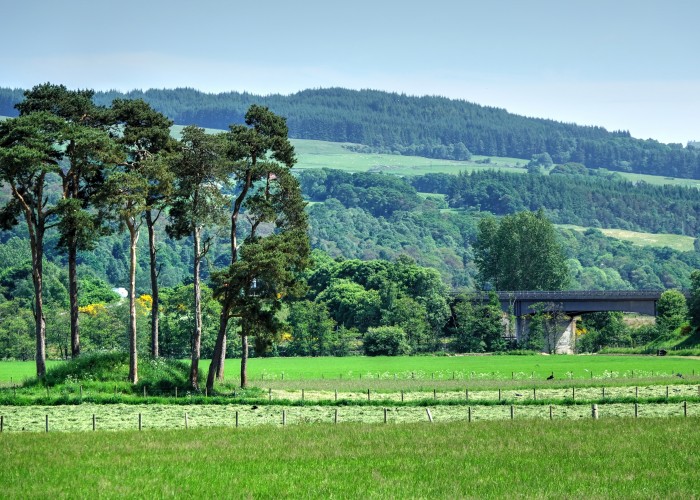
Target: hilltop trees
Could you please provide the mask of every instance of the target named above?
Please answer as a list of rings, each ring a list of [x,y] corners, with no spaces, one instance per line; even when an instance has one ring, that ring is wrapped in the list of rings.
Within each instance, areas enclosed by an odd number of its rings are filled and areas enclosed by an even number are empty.
[[[229,142],[227,156],[231,166],[228,173],[234,183],[233,208],[230,214],[230,263],[228,268],[213,275],[215,294],[222,306],[219,331],[206,386],[211,391],[216,375],[223,376],[223,360],[228,323],[233,318],[239,318],[242,343],[241,370],[241,386],[245,388],[247,380],[248,337],[254,335],[260,346],[264,345],[263,340],[281,326],[276,317],[283,297],[298,295],[302,291],[296,274],[307,266],[310,249],[307,232],[308,223],[298,182],[290,172],[295,162],[294,150],[287,137],[288,132],[285,120],[263,107],[252,105],[246,114],[246,125],[232,126],[228,135]]]
[[[225,221],[225,212],[229,202],[219,188],[228,182],[223,153],[223,136],[207,135],[204,130],[197,127],[188,127],[183,130],[179,157],[173,163],[173,169],[176,179],[176,187],[171,204],[170,215],[171,221],[167,229],[169,236],[179,238],[187,236],[192,238],[194,254],[193,279],[194,305],[194,325],[191,342],[191,366],[189,382],[194,389],[198,388],[198,377],[202,330],[201,279],[200,272],[202,260],[209,250],[210,239],[202,240],[204,227],[212,225],[216,225]]]
[[[173,122],[160,113],[154,110],[144,100],[132,100],[114,99],[111,109],[111,122],[119,128],[118,140],[127,157],[127,164],[130,171],[137,172],[147,180],[143,210],[144,220],[147,226],[152,304],[151,309],[151,356],[156,359],[159,355],[159,296],[157,250],[155,235],[155,226],[167,203],[173,187],[173,175],[169,166],[169,155],[175,150],[174,141],[170,136],[170,128]]]
[[[66,251],[68,260],[71,342],[71,355],[76,358],[80,353],[78,301],[77,251],[92,249],[96,240],[101,234],[99,221],[94,211],[87,210],[103,180],[103,165],[119,161],[119,155],[112,140],[106,130],[106,110],[94,105],[92,99],[94,92],[90,90],[68,90],[65,86],[46,83],[25,92],[25,99],[16,106],[22,116],[40,112],[48,112],[65,121],[56,144],[63,155],[56,171],[61,180],[61,200],[57,202],[55,213],[59,221],[57,226],[60,234],[58,246]]]
[[[56,216],[56,200],[49,191],[49,175],[57,172],[60,154],[55,146],[59,143],[64,122],[54,115],[44,112],[36,112],[0,123],[0,180],[4,186],[9,187],[11,197],[0,210],[0,224],[3,229],[8,229],[19,222],[18,217],[23,216],[27,226],[31,251],[32,277],[34,292],[34,305],[33,310],[35,326],[36,353],[35,357],[37,376],[43,378],[46,372],[45,360],[46,356],[46,323],[44,315],[43,290],[43,266],[44,236],[49,225]]]
[[[496,290],[560,290],[567,286],[569,276],[563,249],[559,243],[553,226],[541,210],[537,212],[522,212],[507,216],[499,221],[492,217],[483,218],[479,225],[479,232],[475,248],[475,260],[479,269],[482,285],[489,284]]]

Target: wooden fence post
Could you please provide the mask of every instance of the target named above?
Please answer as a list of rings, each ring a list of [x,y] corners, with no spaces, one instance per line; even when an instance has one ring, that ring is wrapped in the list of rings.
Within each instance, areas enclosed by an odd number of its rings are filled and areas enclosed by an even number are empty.
[[[144,384],[143,389],[143,397],[146,398],[147,396],[146,386]]]
[[[638,404],[636,401],[634,404],[634,417],[637,418],[638,418]]]
[[[667,384],[666,389],[666,399],[668,399],[669,395],[669,387]]]
[[[687,401],[684,401],[683,403],[683,407],[684,417],[687,417]]]
[[[537,399],[536,392],[536,388],[533,388],[533,400],[536,401]]]
[[[96,418],[94,413],[92,416],[92,430],[95,431],[96,429]]]
[[[282,413],[282,425],[285,426],[286,424],[286,412],[283,408]]]
[[[553,409],[552,405],[549,405],[549,416],[550,420],[553,420]]]
[[[405,391],[401,390],[401,402],[404,402],[404,392]]]
[[[638,386],[636,386],[635,389],[635,398],[638,398]]]
[[[429,408],[426,408],[426,411],[428,419],[430,423],[433,423],[433,418],[432,416]]]
[[[592,418],[594,419],[598,419],[598,408],[597,404],[592,404]]]
[[[138,415],[138,423],[139,431],[143,430],[142,429],[142,415],[140,412]]]
[[[175,390],[175,398],[178,398],[178,389],[176,385]]]
[[[471,422],[472,417],[471,412],[472,414],[471,410],[471,406],[469,406],[468,409],[468,422]]]
[[[434,394],[434,399],[437,399],[436,393],[436,389],[435,388],[433,392]]]
[[[604,400],[605,396],[605,388],[603,385],[602,390],[602,397]]]
[[[338,409],[336,408],[334,412],[334,424],[337,424],[338,420]]]
[[[269,401],[272,401],[272,390],[273,389],[269,388]]]
[[[501,398],[501,390],[499,387],[498,392],[498,399],[500,402]]]
[[[185,428],[188,429],[188,414],[189,413],[185,412]]]
[[[384,408],[383,410],[384,418],[384,422],[386,425],[387,421],[387,408]]]
[[[48,413],[45,417],[45,432],[48,433],[49,431],[49,420]]]
[[[370,389],[367,389],[367,400],[370,401]]]
[[[0,416],[0,433],[2,433],[4,428],[4,416]]]
[[[510,417],[512,421],[514,418],[514,407],[512,404],[510,407]]]
[[[235,413],[235,427],[238,428],[239,424],[239,413],[237,410]]]

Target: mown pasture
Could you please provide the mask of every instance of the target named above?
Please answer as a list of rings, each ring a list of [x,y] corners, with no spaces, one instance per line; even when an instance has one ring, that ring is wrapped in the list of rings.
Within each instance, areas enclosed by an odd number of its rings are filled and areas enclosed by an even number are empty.
[[[415,497],[448,498],[479,497],[561,497],[688,498],[696,497],[700,467],[698,417],[689,418],[637,419],[625,418],[569,421],[521,420],[508,421],[387,424],[302,424],[282,428],[265,425],[255,427],[68,433],[6,433],[0,436],[0,456],[4,457],[0,477],[5,498],[88,497],[96,494],[111,497],[222,497],[239,496],[262,497]]]

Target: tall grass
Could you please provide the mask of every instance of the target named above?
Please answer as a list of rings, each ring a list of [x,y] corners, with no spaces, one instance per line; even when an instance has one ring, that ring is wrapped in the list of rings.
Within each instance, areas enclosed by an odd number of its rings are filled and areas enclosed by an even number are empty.
[[[490,497],[585,498],[696,498],[700,467],[698,418],[644,419],[622,419],[609,420],[557,421],[526,421],[423,423],[401,425],[323,424],[290,426],[283,429],[267,426],[244,429],[211,429],[102,433],[7,434],[0,436],[0,456],[4,457],[0,475],[4,498],[91,497],[99,494],[109,497],[284,497],[477,498]]]

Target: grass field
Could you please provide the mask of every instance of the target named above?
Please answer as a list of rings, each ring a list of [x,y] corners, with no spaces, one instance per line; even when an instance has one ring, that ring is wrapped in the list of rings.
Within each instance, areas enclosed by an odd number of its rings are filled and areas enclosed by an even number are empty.
[[[283,423],[290,425],[333,423],[337,417],[338,423],[383,423],[385,409],[388,424],[428,422],[427,409],[435,423],[459,421],[511,420],[510,405],[481,405],[476,402],[472,404],[446,405],[437,402],[433,405],[421,406],[364,406],[360,405],[336,406],[307,404],[303,406],[232,404],[223,405],[121,404],[91,404],[48,406],[0,406],[0,414],[3,418],[3,432],[46,432],[46,417],[49,421],[49,432],[80,432],[92,430],[92,416],[95,415],[95,429],[101,431],[138,430],[139,414],[143,430],[218,427],[235,428],[238,415],[238,427],[253,427],[263,425],[282,427]],[[553,405],[513,405],[513,420],[579,420],[591,418],[591,406],[587,404]],[[700,417],[700,402],[686,403],[685,412],[682,402],[675,402],[638,404],[637,418],[682,417]],[[599,419],[622,418],[634,418],[634,403],[602,403],[597,405]]]
[[[299,380],[321,382],[329,379],[356,380],[390,380],[396,379],[425,381],[439,380],[468,380],[474,382],[480,380],[542,380],[553,373],[557,379],[597,379],[658,377],[671,377],[678,373],[687,374],[696,373],[700,375],[700,360],[686,357],[627,356],[601,355],[558,356],[533,355],[529,356],[422,356],[372,357],[359,356],[339,358],[331,357],[305,358],[251,358],[247,367],[251,381]],[[0,363],[0,383],[9,384],[11,377],[16,383],[35,374],[35,362],[5,361]],[[239,371],[239,359],[229,359],[226,363],[227,378],[235,379]],[[204,359],[200,365],[206,373],[210,361]],[[49,365],[60,362],[52,361]]]
[[[659,234],[639,232],[617,229],[608,229],[598,228],[604,235],[632,243],[639,246],[662,247],[669,247],[682,252],[694,251],[694,237],[672,234]],[[557,227],[583,232],[590,228],[580,226],[565,224],[558,224]]]
[[[324,424],[270,427],[82,433],[11,433],[0,435],[0,455],[3,460],[0,475],[4,498],[121,497],[302,497],[461,498],[468,497],[607,498],[695,498],[700,472],[698,418],[638,419],[625,418],[593,420],[589,418],[576,421],[523,420],[492,422],[415,423],[402,425]]]

